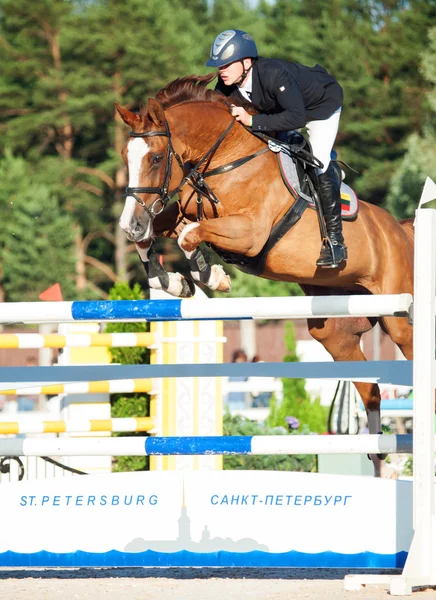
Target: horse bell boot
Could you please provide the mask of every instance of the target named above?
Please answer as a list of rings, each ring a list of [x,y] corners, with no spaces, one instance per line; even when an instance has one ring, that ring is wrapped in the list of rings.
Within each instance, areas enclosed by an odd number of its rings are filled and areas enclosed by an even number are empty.
[[[318,175],[319,185],[319,192],[329,239],[323,241],[321,252],[316,264],[321,267],[337,268],[341,263],[347,259],[348,255],[343,236],[342,229],[341,203],[340,188],[340,180],[331,161],[326,172]]]

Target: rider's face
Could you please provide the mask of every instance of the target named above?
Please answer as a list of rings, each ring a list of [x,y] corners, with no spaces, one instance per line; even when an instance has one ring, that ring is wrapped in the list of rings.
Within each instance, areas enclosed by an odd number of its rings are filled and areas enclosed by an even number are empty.
[[[226,86],[230,86],[234,84],[239,81],[244,71],[244,66],[246,70],[251,64],[251,59],[245,59],[242,61],[239,60],[219,68],[219,72],[221,77],[223,81]]]

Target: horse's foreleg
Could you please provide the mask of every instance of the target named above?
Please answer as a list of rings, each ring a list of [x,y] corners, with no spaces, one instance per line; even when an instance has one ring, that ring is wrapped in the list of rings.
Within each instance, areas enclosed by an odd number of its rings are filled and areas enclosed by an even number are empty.
[[[231,279],[225,272],[222,266],[218,264],[211,265],[209,261],[209,254],[204,252],[199,246],[194,250],[189,252],[184,250],[183,251],[188,261],[191,275],[194,280],[202,283],[210,289],[214,291],[229,292],[231,288]]]
[[[264,245],[268,237],[270,230],[267,223],[262,222],[261,218],[255,220],[245,215],[231,215],[229,216],[205,220],[197,223],[191,223],[184,228],[179,236],[179,245],[185,253],[194,251],[201,242],[208,242],[216,246],[223,250],[247,256],[254,256],[258,254]]]
[[[150,288],[164,291],[174,296],[185,298],[192,297],[195,292],[195,287],[192,280],[185,278],[182,274],[178,273],[167,272],[160,263],[157,255],[153,252],[151,244],[136,244],[136,248],[146,274]]]
[[[210,256],[199,247],[194,250],[188,251],[181,247],[182,250],[188,260],[191,276],[194,280],[202,283],[214,291],[228,292],[231,288],[231,282],[230,278],[224,271],[223,267],[217,264],[213,265],[210,264]],[[178,203],[174,203],[156,218],[154,230],[156,235],[173,238],[177,238],[185,229],[196,225],[196,223],[186,221],[182,214]]]
[[[218,264],[210,265],[209,259],[208,255],[203,252],[199,245],[203,241],[215,243],[215,236],[210,236],[202,237],[209,224],[218,221],[224,221],[228,218],[223,218],[187,224],[182,229],[178,239],[178,243],[189,262],[191,274],[194,280],[199,281],[211,289],[223,292],[228,292],[231,288],[231,279],[225,272],[222,266]],[[216,244],[220,247],[224,248],[222,244]],[[229,249],[233,248],[232,244]],[[232,250],[238,252],[240,250]],[[198,232],[201,232],[199,237]]]

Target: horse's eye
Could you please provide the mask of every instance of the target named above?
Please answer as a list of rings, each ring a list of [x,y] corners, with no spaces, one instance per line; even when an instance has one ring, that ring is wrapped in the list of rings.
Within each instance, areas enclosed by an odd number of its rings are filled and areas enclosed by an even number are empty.
[[[163,160],[163,155],[161,154],[157,154],[153,156],[151,162],[153,166],[161,164]]]

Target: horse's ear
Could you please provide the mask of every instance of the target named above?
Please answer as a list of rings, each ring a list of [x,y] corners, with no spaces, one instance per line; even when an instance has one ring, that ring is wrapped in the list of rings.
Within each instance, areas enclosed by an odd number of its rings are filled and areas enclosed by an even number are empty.
[[[163,126],[165,123],[165,117],[164,110],[161,104],[156,100],[152,98],[148,98],[148,114],[149,118],[155,125],[159,126]]]
[[[129,126],[133,128],[134,124],[141,120],[141,119],[140,115],[135,114],[128,110],[115,103],[115,107],[122,120]]]

